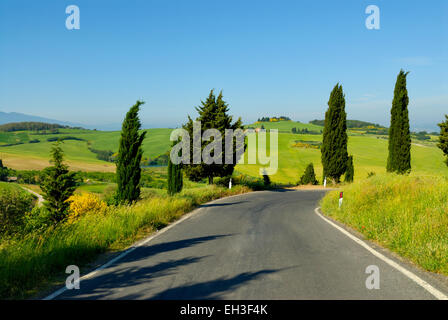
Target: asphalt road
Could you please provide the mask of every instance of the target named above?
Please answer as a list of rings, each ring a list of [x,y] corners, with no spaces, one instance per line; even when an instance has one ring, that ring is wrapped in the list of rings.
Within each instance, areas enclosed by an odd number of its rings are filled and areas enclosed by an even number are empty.
[[[88,279],[81,281],[79,290],[67,290],[55,299],[435,299],[427,290],[374,255],[317,215],[314,211],[324,191],[263,191],[222,199],[204,206],[191,216]],[[380,289],[367,289],[365,284],[367,279],[366,268],[371,265],[378,266],[380,273]],[[433,284],[440,284],[420,273],[423,278]],[[400,263],[410,270],[414,270],[410,266]]]

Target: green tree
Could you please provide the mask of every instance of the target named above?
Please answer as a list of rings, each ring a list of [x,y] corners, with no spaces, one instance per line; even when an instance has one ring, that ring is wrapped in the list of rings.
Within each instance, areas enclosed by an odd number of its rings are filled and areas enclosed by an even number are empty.
[[[169,195],[173,195],[181,191],[183,187],[183,182],[182,165],[180,164],[173,164],[170,157],[168,157],[168,193]]]
[[[302,175],[300,179],[299,184],[304,185],[310,184],[315,185],[319,184],[316,178],[313,163],[310,163],[306,168],[303,175]]]
[[[138,114],[140,107],[145,102],[137,101],[136,104],[131,107],[123,121],[117,161],[117,166],[116,170],[118,187],[116,194],[116,199],[117,203],[131,203],[137,200],[140,196],[140,187],[141,169],[140,165],[143,154],[142,144],[146,134],[146,130],[140,134],[141,124]]]
[[[440,127],[440,131],[438,147],[442,150],[445,156],[448,157],[448,119],[448,115],[445,115],[445,121],[437,125]],[[448,158],[446,159],[446,163],[448,166]]]
[[[271,181],[269,176],[266,171],[267,170],[263,170],[263,176],[262,174],[263,179],[263,183],[265,187],[269,187],[271,185]]]
[[[67,215],[69,204],[66,200],[71,196],[72,196],[77,186],[76,172],[70,172],[67,165],[63,163],[64,157],[63,151],[61,147],[61,141],[58,141],[53,144],[51,151],[51,155],[53,166],[44,169],[43,174],[43,178],[40,185],[45,201],[46,199],[45,206],[51,214],[51,219],[55,222],[62,221]]]
[[[411,170],[411,142],[408,109],[408,105],[409,101],[408,94],[406,87],[406,78],[409,73],[400,70],[396,81],[391,111],[391,122],[389,132],[389,142],[388,149],[389,151],[387,163],[387,171],[402,174],[409,173]]]
[[[223,99],[222,91],[216,98],[212,89],[210,93],[205,101],[201,101],[201,106],[195,108],[199,115],[195,121],[200,121],[202,134],[208,129],[217,129],[221,134],[222,140],[217,142],[221,144],[221,153],[217,154],[218,151],[215,149],[210,153],[214,158],[221,159],[221,164],[217,163],[207,164],[203,162],[196,164],[192,163],[183,165],[183,169],[187,177],[193,181],[199,181],[207,177],[209,184],[213,184],[213,177],[220,176],[218,177],[231,176],[238,160],[237,157],[244,152],[244,146],[238,146],[234,137],[233,140],[233,148],[232,163],[226,163],[225,154],[225,130],[230,129],[234,130],[243,129],[241,118],[232,123],[233,117],[228,114],[229,109],[228,105]],[[194,160],[193,153],[199,151],[195,149],[193,126],[193,120],[188,115],[188,122],[182,127],[190,134],[190,159]],[[200,152],[202,153],[207,146],[215,141],[201,141]],[[195,138],[200,140],[200,137]]]
[[[345,94],[344,96],[342,85],[336,84],[331,93],[328,103],[329,108],[326,110],[323,134],[323,141],[321,149],[321,157],[323,168],[323,176],[331,179],[338,183],[340,180],[340,176],[345,173],[346,169],[348,156],[347,149],[346,117],[345,106]]]
[[[354,170],[353,157],[352,155],[348,157],[347,164],[347,168],[345,174],[345,182],[352,183],[354,179]]]
[[[8,168],[3,165],[2,159],[0,159],[0,181],[6,181],[8,176]]]

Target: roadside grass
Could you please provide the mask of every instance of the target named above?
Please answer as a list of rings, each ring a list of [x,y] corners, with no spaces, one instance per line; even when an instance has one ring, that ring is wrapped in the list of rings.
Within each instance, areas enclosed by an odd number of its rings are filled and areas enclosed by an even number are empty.
[[[322,199],[321,204],[323,213],[337,220],[350,226],[362,234],[368,239],[373,240],[385,247],[412,261],[426,270],[448,275],[448,178],[431,176],[399,176],[391,174],[379,175],[344,186],[339,190],[330,192]],[[344,198],[342,208],[338,210],[338,198],[340,190],[344,192]]]
[[[83,216],[71,224],[65,223],[45,231],[22,234],[0,241],[0,299],[26,298],[34,294],[39,290],[49,285],[54,277],[64,272],[67,265],[76,265],[80,267],[93,260],[98,254],[112,250],[121,250],[152,232],[165,226],[201,204],[221,197],[244,193],[251,191],[245,186],[236,186],[231,189],[213,186],[207,186],[202,188],[186,189],[173,197],[154,192],[145,199],[131,206],[109,207],[104,213],[92,212]]]

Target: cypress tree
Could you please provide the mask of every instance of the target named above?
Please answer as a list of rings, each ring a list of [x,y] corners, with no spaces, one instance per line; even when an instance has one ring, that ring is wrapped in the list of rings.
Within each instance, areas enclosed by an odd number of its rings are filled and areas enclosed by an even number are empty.
[[[323,134],[323,141],[321,149],[321,157],[323,168],[323,178],[327,177],[337,183],[340,181],[340,177],[346,170],[348,156],[347,149],[347,143],[345,101],[342,85],[336,84],[331,93],[328,103],[329,108],[326,110]]]
[[[225,129],[243,129],[241,118],[232,123],[233,117],[228,114],[229,109],[228,105],[223,99],[222,91],[216,98],[212,89],[206,100],[201,102],[202,105],[195,108],[199,115],[195,120],[201,122],[201,132],[203,133],[208,129],[216,129],[221,132],[222,140],[222,151],[220,155],[212,155],[222,159],[222,164],[205,164],[203,161],[199,164],[191,164],[183,165],[184,172],[189,179],[193,181],[199,181],[205,178],[208,179],[209,184],[213,184],[213,177],[220,176],[218,177],[231,176],[238,160],[235,156],[242,150],[237,150],[235,138],[233,142],[233,160],[232,164],[225,164]],[[193,150],[194,146],[193,139],[193,121],[188,115],[188,122],[182,127],[190,134],[190,159],[193,159]],[[201,154],[204,149],[211,141],[201,141]]]
[[[411,169],[411,142],[408,109],[407,108],[409,101],[406,85],[406,77],[408,73],[400,70],[396,81],[391,111],[391,122],[389,132],[389,142],[388,149],[389,151],[387,163],[387,171],[402,174],[409,173]]]
[[[173,164],[170,157],[168,159],[168,193],[169,195],[173,195],[181,191],[183,187],[183,180],[182,169],[181,164]]]
[[[52,146],[51,153],[53,166],[44,169],[43,174],[43,178],[40,186],[43,193],[43,196],[46,201],[44,204],[51,214],[50,217],[55,222],[61,221],[66,217],[69,204],[66,200],[73,195],[77,185],[77,180],[74,172],[69,172],[68,166],[63,163],[63,151],[60,145],[61,141],[59,140]]]
[[[310,184],[315,185],[319,184],[316,178],[313,163],[310,163],[306,168],[303,175],[302,175],[300,179],[299,184],[304,185]]]
[[[140,163],[143,155],[143,151],[141,146],[146,134],[146,130],[139,135],[139,131],[141,128],[141,123],[139,119],[138,114],[140,107],[144,102],[138,101],[131,107],[123,121],[116,168],[117,182],[118,186],[116,196],[117,203],[131,203],[139,199],[140,193],[140,186],[141,170]]]
[[[447,167],[448,165],[448,115],[445,115],[445,121],[437,125],[440,127],[440,131],[439,142],[437,146],[441,149],[446,157],[447,157],[446,161]]]
[[[0,181],[6,181],[8,176],[8,168],[3,165],[2,159],[0,159]]]
[[[348,157],[347,163],[347,167],[345,175],[345,182],[352,183],[354,179],[354,170],[353,157],[352,155]]]

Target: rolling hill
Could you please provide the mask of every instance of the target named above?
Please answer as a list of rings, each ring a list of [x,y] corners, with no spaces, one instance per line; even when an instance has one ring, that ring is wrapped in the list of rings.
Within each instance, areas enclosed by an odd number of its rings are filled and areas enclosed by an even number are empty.
[[[72,129],[60,129],[58,134],[37,134],[29,131],[17,132],[0,132],[0,157],[4,160],[6,166],[17,169],[41,169],[49,165],[48,160],[52,142],[47,140],[71,136],[72,140],[64,141],[63,148],[66,154],[67,161],[73,170],[92,171],[115,171],[115,164],[97,159],[96,155],[90,149],[117,151],[120,131],[103,131]],[[291,128],[306,129],[316,132],[323,130],[321,126],[290,121],[281,121],[277,122],[258,122],[244,127],[260,128],[262,124],[266,129],[279,129],[279,168],[277,174],[270,178],[275,182],[293,184],[298,181],[306,166],[312,162],[315,168],[318,179],[321,180],[322,169],[320,159],[320,150],[309,145],[317,146],[322,139],[322,134],[291,134]],[[365,178],[369,172],[381,173],[385,171],[388,143],[384,136],[350,132],[348,144],[349,152],[354,156],[355,172],[355,178]],[[412,174],[431,175],[447,175],[448,171],[441,150],[436,147],[434,141],[413,141],[412,150]],[[172,129],[149,129],[143,145],[145,157],[155,157],[168,151],[170,143],[169,136]],[[239,164],[235,167],[237,172],[258,177],[260,165]],[[1,145],[22,142],[21,144],[10,146]]]

